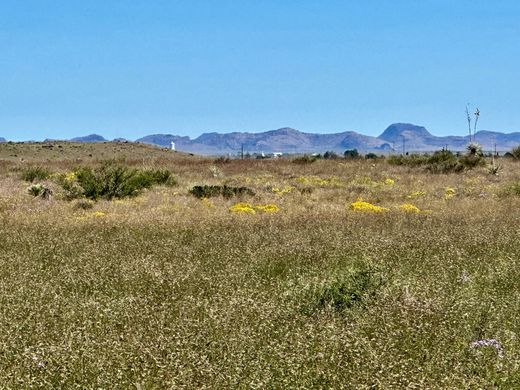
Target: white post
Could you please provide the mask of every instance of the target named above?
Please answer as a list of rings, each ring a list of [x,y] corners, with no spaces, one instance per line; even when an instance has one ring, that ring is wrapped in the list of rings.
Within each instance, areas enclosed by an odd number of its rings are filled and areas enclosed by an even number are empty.
[[[171,142],[171,150],[174,151],[176,150],[175,146],[175,142]]]

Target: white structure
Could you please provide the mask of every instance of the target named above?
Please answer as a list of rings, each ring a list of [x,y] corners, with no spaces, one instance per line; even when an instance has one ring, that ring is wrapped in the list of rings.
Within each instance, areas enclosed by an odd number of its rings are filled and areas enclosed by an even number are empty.
[[[176,150],[175,142],[171,142],[171,150],[174,151]]]

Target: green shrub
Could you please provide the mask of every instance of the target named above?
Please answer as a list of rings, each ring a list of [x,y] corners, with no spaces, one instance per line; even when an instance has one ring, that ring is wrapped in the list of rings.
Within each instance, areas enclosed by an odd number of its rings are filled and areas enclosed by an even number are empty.
[[[390,155],[387,160],[390,165],[394,165],[405,166],[415,167],[420,166],[426,164],[428,156],[424,155],[414,154],[408,155]]]
[[[108,163],[98,168],[94,169],[86,166],[76,168],[74,171],[73,179],[68,178],[66,174],[59,177],[60,184],[67,194],[67,198],[72,199],[82,197],[94,200],[101,198],[109,199],[129,197],[138,195],[143,189],[152,187],[154,185],[174,185],[175,181],[168,170],[156,170],[152,169],[144,170],[134,169],[124,166]]]
[[[305,156],[298,157],[293,159],[292,162],[296,164],[309,164],[314,163],[317,159],[317,158],[313,156],[303,155]]]
[[[22,171],[21,178],[23,180],[31,183],[36,180],[44,180],[48,179],[51,174],[51,172],[47,169],[43,167],[39,166],[32,166],[26,168]]]
[[[519,158],[520,160],[520,146],[518,146],[510,150],[512,151],[505,154],[508,155],[508,154],[512,157],[518,160]]]
[[[324,159],[337,159],[340,157],[333,151],[326,151],[323,156]]]
[[[472,144],[468,146],[468,153],[463,155],[457,154],[447,150],[442,150],[434,152],[431,156],[425,155],[412,154],[408,156],[400,155],[393,155],[388,158],[388,163],[392,165],[400,165],[412,167],[424,167],[428,172],[441,174],[444,173],[461,172],[467,169],[471,169],[476,167],[485,165],[485,161],[481,152],[481,150],[477,144]]]
[[[344,158],[349,159],[355,159],[360,157],[359,153],[357,149],[352,149],[350,150],[346,150],[344,153]]]
[[[364,305],[370,298],[374,296],[382,284],[382,279],[374,271],[364,268],[350,273],[345,276],[336,278],[336,279],[322,286],[315,291],[311,299],[311,304],[307,312],[311,313],[317,310],[329,309],[338,312],[342,312],[351,308]]]
[[[425,160],[426,168],[429,172],[436,173],[442,173],[457,172],[461,171],[464,167],[460,165],[458,159],[451,151],[445,150],[433,152],[435,153]]]
[[[376,159],[380,157],[376,154],[371,152],[372,153],[369,153],[365,155],[365,159]]]
[[[35,197],[40,197],[44,199],[49,199],[52,194],[53,193],[51,189],[47,187],[42,184],[34,184],[30,186],[29,186],[27,190],[29,194]]]
[[[190,191],[191,194],[198,198],[207,198],[221,196],[225,198],[230,198],[234,196],[240,196],[244,195],[253,196],[255,195],[254,191],[246,187],[235,187],[224,185],[225,186],[213,185],[205,185],[201,186],[194,186]]]

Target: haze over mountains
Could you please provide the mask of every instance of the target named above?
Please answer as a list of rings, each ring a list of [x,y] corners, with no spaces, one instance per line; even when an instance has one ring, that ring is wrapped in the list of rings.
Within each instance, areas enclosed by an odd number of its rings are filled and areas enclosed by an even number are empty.
[[[403,150],[421,152],[438,150],[444,147],[454,151],[464,150],[469,141],[469,136],[448,136],[438,137],[433,135],[424,127],[406,123],[395,123],[386,128],[379,137],[368,136],[352,131],[324,134],[306,133],[288,127],[259,133],[238,132],[226,133],[205,133],[193,139],[187,136],[181,136],[169,134],[153,134],[137,139],[136,142],[146,143],[168,148],[175,142],[177,150],[207,155],[237,154],[243,148],[244,152],[255,153],[270,153],[274,152],[293,153],[321,153],[328,151],[343,152],[348,149],[357,149],[361,151],[387,152],[394,150],[399,152]],[[520,132],[508,134],[484,130],[476,132],[476,141],[482,145],[485,150],[492,150],[496,142],[497,150],[504,151],[509,150],[520,144]],[[84,137],[76,137],[69,140],[76,142],[103,142],[108,140],[98,134],[92,134]],[[120,142],[127,141],[121,137],[113,141]]]

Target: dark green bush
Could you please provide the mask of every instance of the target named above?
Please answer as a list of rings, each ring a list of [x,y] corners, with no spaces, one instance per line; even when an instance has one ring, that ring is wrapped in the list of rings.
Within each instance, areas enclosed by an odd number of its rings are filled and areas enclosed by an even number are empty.
[[[94,200],[101,198],[109,199],[129,197],[138,195],[143,189],[162,184],[167,185],[171,185],[175,184],[175,180],[171,177],[171,173],[167,170],[145,169],[147,170],[133,169],[125,166],[108,163],[97,168],[85,167],[87,166],[79,167],[74,170],[74,180],[69,180],[64,174],[59,178],[59,182],[66,192],[69,199],[83,197]]]
[[[298,157],[293,159],[292,162],[296,164],[309,164],[314,163],[317,159],[317,158],[313,156],[303,155],[305,156]]]
[[[426,164],[428,156],[424,155],[414,154],[408,155],[390,155],[387,160],[389,164],[394,165],[400,165],[414,167],[420,166]]]
[[[512,152],[508,152],[511,156],[518,160],[519,158],[520,160],[520,146],[517,146],[510,151]]]
[[[392,165],[400,165],[412,167],[423,167],[428,171],[432,173],[444,173],[459,172],[481,166],[485,165],[485,161],[481,153],[475,152],[471,148],[468,153],[463,155],[457,154],[447,150],[442,150],[434,152],[431,156],[425,155],[412,154],[407,156],[401,155],[393,155],[388,158],[388,163]]]
[[[215,185],[204,185],[202,186],[194,186],[190,191],[191,194],[198,198],[207,198],[221,196],[225,198],[230,198],[234,196],[239,196],[243,195],[254,196],[255,192],[247,187],[235,187],[224,185],[225,186]]]
[[[344,157],[347,159],[355,159],[360,157],[359,153],[357,149],[352,149],[350,150],[346,150],[344,153]]]
[[[351,308],[364,305],[369,299],[375,295],[382,283],[382,279],[374,271],[365,268],[356,271],[332,281],[315,291],[310,308],[307,312],[311,313],[317,310],[330,309],[337,312],[342,312]]]
[[[377,154],[373,153],[369,153],[365,155],[365,159],[376,159],[380,157]]]
[[[340,157],[333,151],[326,151],[323,156],[324,159],[337,159]]]
[[[36,180],[44,180],[48,179],[51,174],[51,172],[47,169],[43,167],[39,166],[30,166],[32,167],[28,167],[23,170],[21,175],[21,179],[28,182],[32,182]]]

